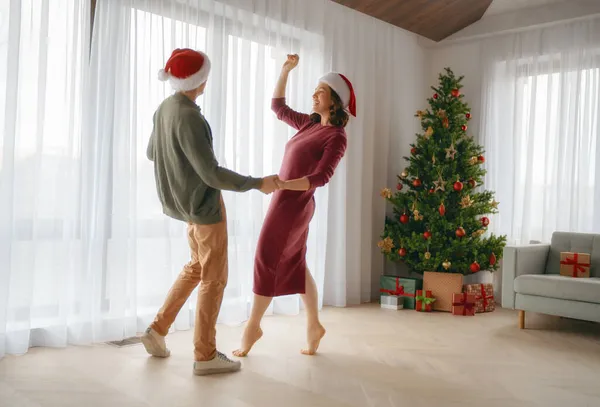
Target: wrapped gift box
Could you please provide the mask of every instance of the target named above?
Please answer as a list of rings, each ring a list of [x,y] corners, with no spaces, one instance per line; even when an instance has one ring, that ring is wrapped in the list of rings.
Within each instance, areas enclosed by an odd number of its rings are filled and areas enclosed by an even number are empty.
[[[416,303],[415,297],[416,295],[416,290],[422,288],[422,280],[410,278],[391,276],[380,276],[380,291],[382,296],[399,296],[403,301],[403,308],[408,309],[415,309]]]
[[[417,290],[416,297],[416,310],[422,312],[431,312],[433,308],[432,309],[432,304],[436,301],[433,297],[431,291]]]
[[[437,311],[452,312],[453,294],[458,293],[462,293],[463,281],[463,275],[455,273],[431,272],[425,272],[423,282],[423,290],[430,291],[436,300],[433,304],[433,310]]]
[[[565,276],[579,278],[590,278],[590,254],[586,253],[566,252],[560,252],[560,275]]]
[[[403,299],[404,298],[393,295],[382,295],[381,294],[380,299],[381,308],[386,309],[399,310],[404,308],[403,305]]]
[[[460,293],[453,295],[452,310],[452,315],[475,316],[475,309],[476,295],[469,293]]]
[[[494,297],[493,284],[465,284],[464,287],[464,292],[476,295],[475,310],[476,313],[493,312],[495,309],[495,301]]]

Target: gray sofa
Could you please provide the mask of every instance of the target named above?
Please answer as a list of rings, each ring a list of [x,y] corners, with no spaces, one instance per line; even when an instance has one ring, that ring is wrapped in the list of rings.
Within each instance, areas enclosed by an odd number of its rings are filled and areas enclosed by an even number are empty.
[[[522,330],[525,326],[525,312],[528,311],[590,321],[600,322],[600,235],[594,234],[554,232],[550,244],[536,244],[521,246],[506,246],[503,255],[502,280],[502,307],[519,310],[519,326]],[[591,257],[590,278],[580,278],[564,277],[559,274],[561,252],[572,252],[589,253]]]

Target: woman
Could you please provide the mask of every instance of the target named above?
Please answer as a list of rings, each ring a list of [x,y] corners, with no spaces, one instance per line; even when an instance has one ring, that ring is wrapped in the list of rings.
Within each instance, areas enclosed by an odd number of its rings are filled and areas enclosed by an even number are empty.
[[[313,113],[309,115],[295,112],[286,105],[285,92],[289,73],[298,65],[299,59],[298,55],[289,55],[283,67],[273,95],[272,107],[278,118],[297,130],[297,134],[287,143],[278,182],[278,190],[274,194],[259,238],[255,260],[254,283],[254,302],[250,317],[244,332],[240,349],[232,353],[239,357],[246,356],[254,344],[262,335],[260,322],[273,297],[300,293],[305,305],[308,323],[307,330],[308,347],[301,353],[313,356],[325,331],[319,320],[318,313],[318,296],[315,282],[306,266],[306,245],[310,223],[315,209],[314,193],[316,188],[324,185],[329,181],[345,152],[347,140],[344,128],[349,118],[346,108],[355,117],[355,97],[351,83],[342,74],[330,73],[321,78],[313,95]]]

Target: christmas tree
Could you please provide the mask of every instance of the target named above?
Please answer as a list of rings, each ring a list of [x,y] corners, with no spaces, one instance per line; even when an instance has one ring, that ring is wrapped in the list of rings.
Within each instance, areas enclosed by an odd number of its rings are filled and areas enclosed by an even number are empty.
[[[457,78],[449,68],[445,68],[445,74],[439,74],[439,87],[432,87],[434,94],[428,99],[429,109],[417,112],[423,132],[417,135],[416,143],[411,144],[411,156],[404,158],[410,165],[399,175],[395,193],[389,187],[382,190],[381,195],[394,206],[394,217],[386,217],[384,232],[378,246],[390,261],[406,263],[413,272],[431,271],[471,274],[483,270],[496,270],[506,240],[506,236],[485,236],[490,220],[486,215],[497,213],[498,203],[494,199],[493,193],[482,189],[483,178],[486,172],[482,165],[484,161],[484,149],[467,135],[468,123],[472,119],[468,104],[464,102],[461,92],[463,76]]]

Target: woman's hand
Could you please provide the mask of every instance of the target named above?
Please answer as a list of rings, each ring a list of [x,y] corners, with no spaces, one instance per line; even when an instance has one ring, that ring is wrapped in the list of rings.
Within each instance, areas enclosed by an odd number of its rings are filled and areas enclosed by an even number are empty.
[[[296,54],[287,54],[287,59],[283,65],[282,70],[282,72],[284,72],[288,73],[292,70],[298,65],[299,61],[299,56]]]
[[[278,190],[282,190],[285,189],[285,181],[280,180],[282,179],[277,178],[275,181],[276,185]]]

